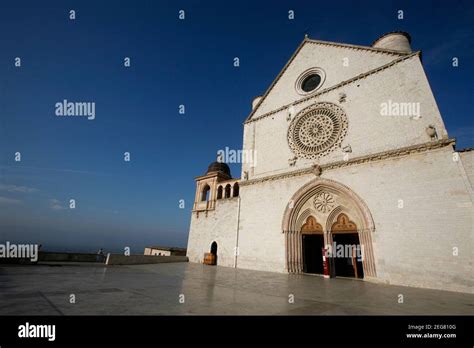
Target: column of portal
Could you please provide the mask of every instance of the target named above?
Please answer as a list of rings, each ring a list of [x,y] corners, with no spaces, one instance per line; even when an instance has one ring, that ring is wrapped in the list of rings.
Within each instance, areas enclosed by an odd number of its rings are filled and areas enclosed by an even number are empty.
[[[367,253],[368,257],[368,259],[370,262],[370,271],[369,276],[375,277],[376,275],[375,264],[375,260],[373,250],[372,240],[371,235],[371,231],[369,230],[365,231],[367,244],[366,248],[368,249]]]
[[[297,237],[297,233],[295,230],[293,233],[294,247],[293,252],[294,250],[294,272],[297,273],[298,265],[298,257],[297,252],[298,248]]]
[[[296,259],[296,253],[295,236],[295,232],[293,231],[291,231],[291,245],[292,243],[291,251],[292,269],[292,273],[295,273]]]
[[[292,273],[293,271],[293,267],[292,269],[293,264],[292,245],[292,231],[289,231],[288,234],[288,241],[289,243],[288,248],[289,266],[289,273]]]
[[[370,272],[370,268],[369,263],[370,263],[367,256],[368,256],[368,247],[366,238],[365,231],[360,231],[359,234],[359,239],[360,245],[363,245],[363,261],[362,261],[364,273],[365,276],[368,276]]]
[[[363,251],[363,257],[364,275],[369,276],[375,276],[375,266],[373,253],[371,240],[370,235],[370,231],[363,230],[363,231],[359,233],[360,239],[360,244],[362,244],[364,248]]]
[[[301,273],[302,271],[302,240],[301,233],[299,232],[296,233],[297,243],[297,273]]]
[[[295,273],[298,273],[299,271],[299,248],[298,233],[296,230],[295,233],[294,237],[295,243]]]

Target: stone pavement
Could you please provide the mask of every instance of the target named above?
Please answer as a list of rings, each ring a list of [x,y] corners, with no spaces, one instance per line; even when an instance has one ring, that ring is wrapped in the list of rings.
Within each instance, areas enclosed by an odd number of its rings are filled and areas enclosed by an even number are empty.
[[[460,293],[377,284],[351,279],[325,279],[319,276],[293,275],[200,265],[191,263],[175,263],[108,267],[101,264],[70,264],[49,264],[28,266],[0,265],[0,315],[161,315],[165,314],[274,315],[365,315],[389,314],[396,315],[406,314],[435,315],[474,314],[474,295]],[[404,304],[398,304],[399,293],[404,296]],[[70,294],[75,294],[75,304],[70,303]],[[294,295],[294,304],[289,301]]]

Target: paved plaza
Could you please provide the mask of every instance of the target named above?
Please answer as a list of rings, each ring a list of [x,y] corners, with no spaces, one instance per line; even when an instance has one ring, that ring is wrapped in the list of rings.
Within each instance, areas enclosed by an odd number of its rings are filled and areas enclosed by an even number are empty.
[[[385,285],[350,279],[325,279],[319,276],[293,275],[200,265],[191,263],[175,263],[127,266],[107,266],[100,264],[42,264],[29,266],[11,265],[0,265],[0,315],[185,315],[332,315],[423,314],[427,315],[474,314],[474,295],[470,294]],[[403,295],[404,303],[398,303],[399,294]],[[75,295],[75,303],[70,303],[71,294]]]

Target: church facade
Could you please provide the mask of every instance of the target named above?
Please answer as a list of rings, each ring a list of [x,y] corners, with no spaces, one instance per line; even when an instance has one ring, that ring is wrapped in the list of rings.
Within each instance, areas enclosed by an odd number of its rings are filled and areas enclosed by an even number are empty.
[[[324,274],[323,252],[332,276],[361,278],[366,281],[473,293],[472,244],[474,229],[473,216],[474,150],[455,150],[455,139],[449,137],[423,68],[420,51],[412,51],[410,36],[402,31],[384,34],[369,47],[315,40],[306,37],[265,93],[253,100],[251,112],[244,123],[243,152],[256,154],[254,160],[242,162],[241,179],[233,178],[226,163],[213,162],[205,174],[196,178],[196,195],[193,207],[187,252],[190,261],[203,263],[206,253],[215,255],[216,265],[274,272]],[[338,256],[335,251],[338,247],[345,251]]]

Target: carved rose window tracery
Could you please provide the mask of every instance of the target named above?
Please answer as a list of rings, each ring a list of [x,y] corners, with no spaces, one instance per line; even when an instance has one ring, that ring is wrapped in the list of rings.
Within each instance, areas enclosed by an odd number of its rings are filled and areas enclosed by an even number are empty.
[[[329,212],[334,208],[335,202],[334,198],[330,193],[324,192],[319,193],[314,199],[314,205],[317,210],[323,213],[325,213]]]
[[[288,142],[291,149],[298,157],[302,157],[310,159],[317,159],[328,154],[340,145],[347,132],[348,125],[347,118],[343,110],[335,104],[322,102],[310,106],[304,109],[297,114],[289,126],[288,135]]]

